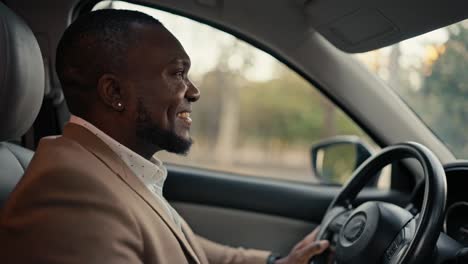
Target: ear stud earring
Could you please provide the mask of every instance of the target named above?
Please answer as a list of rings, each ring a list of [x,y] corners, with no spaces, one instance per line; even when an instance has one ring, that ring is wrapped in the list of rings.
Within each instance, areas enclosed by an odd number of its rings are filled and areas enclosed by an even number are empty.
[[[120,112],[124,110],[124,107],[122,103],[121,102],[117,102],[114,106],[115,106],[116,110]]]

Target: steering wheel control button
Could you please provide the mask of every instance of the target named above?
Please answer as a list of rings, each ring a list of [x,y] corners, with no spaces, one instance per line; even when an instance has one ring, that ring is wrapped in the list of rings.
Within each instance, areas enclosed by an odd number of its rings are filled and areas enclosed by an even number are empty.
[[[386,251],[384,255],[383,262],[385,264],[393,264],[398,263],[399,259],[401,259],[407,248],[409,244],[413,238],[415,233],[417,218],[415,217],[406,224],[402,229],[398,235],[391,244]]]
[[[365,216],[361,214],[362,215],[357,215],[350,220],[346,225],[343,231],[343,234],[346,239],[351,243],[355,242],[360,237],[364,230],[366,223],[366,218]]]
[[[384,259],[383,263],[385,264],[389,264],[393,257],[394,257],[395,253],[397,253],[400,247],[403,243],[402,242],[404,241],[402,232],[401,231],[386,251],[384,255]]]

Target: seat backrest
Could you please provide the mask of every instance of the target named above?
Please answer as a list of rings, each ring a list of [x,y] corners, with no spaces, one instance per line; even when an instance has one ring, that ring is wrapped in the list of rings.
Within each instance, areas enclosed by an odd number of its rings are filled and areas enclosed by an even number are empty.
[[[0,142],[0,169],[1,167],[0,176],[0,208],[2,207],[8,196],[24,173],[34,153],[30,150],[14,144],[5,142]]]
[[[19,139],[32,125],[39,112],[44,94],[45,81],[44,66],[38,43],[34,35],[25,22],[0,2],[0,126],[0,206],[2,206],[6,198],[23,174],[32,156],[32,151],[4,141]]]

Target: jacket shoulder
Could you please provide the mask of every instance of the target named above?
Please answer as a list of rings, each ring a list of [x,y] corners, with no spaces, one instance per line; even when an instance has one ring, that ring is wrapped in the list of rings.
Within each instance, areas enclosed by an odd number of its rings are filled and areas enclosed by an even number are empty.
[[[8,212],[9,209],[33,206],[41,202],[61,202],[67,200],[80,200],[89,202],[94,201],[100,203],[106,202],[113,203],[119,200],[119,193],[122,189],[119,179],[113,172],[113,171],[102,162],[94,155],[76,142],[65,137],[64,136],[45,138],[41,140],[36,152],[23,177],[13,191],[6,203],[4,213]]]

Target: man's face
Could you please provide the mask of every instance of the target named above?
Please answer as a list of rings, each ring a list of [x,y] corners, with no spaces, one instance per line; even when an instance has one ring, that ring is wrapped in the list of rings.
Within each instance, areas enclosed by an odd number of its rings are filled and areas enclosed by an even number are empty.
[[[135,122],[135,130],[139,139],[145,144],[154,144],[157,148],[177,153],[187,153],[191,144],[190,129],[192,121],[190,115],[192,108],[192,103],[199,99],[200,92],[190,81],[187,76],[190,66],[190,59],[177,39],[165,29],[161,27],[138,25],[133,25],[141,34],[139,40],[129,51],[127,73],[124,77],[125,84],[128,88],[130,105],[129,110]]]

